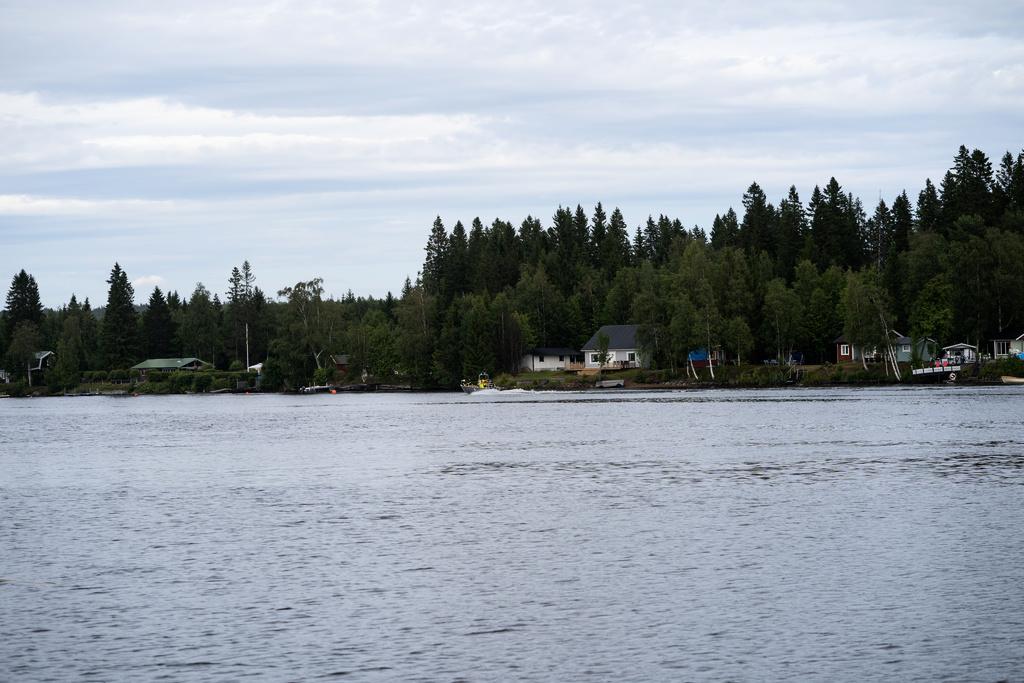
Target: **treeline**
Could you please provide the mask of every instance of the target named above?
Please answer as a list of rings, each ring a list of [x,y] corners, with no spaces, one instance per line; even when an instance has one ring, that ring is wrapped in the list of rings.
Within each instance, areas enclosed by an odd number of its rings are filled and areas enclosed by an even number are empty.
[[[140,311],[126,273],[115,263],[102,318],[74,297],[58,311],[42,311],[34,278],[23,271],[14,277],[0,324],[0,348],[9,368],[25,367],[28,353],[45,347],[58,352],[50,383],[67,386],[86,370],[125,368],[144,358],[196,356],[223,369],[244,367],[247,329],[250,362],[265,361],[265,387],[292,387],[333,379],[332,354],[347,354],[352,378],[365,372],[384,383],[400,381],[423,387],[447,387],[481,371],[516,372],[523,352],[532,346],[580,346],[603,324],[635,323],[656,367],[678,371],[692,348],[720,348],[733,358],[756,361],[801,350],[809,363],[832,360],[834,338],[844,333],[852,344],[879,344],[889,329],[946,343],[964,340],[982,347],[988,339],[1017,337],[1024,329],[1024,152],[1003,155],[996,169],[984,152],[961,147],[938,187],[929,180],[913,198],[905,191],[869,210],[834,178],[813,190],[806,205],[793,186],[776,207],[756,182],[743,194],[742,215],[731,209],[715,217],[709,232],[666,215],[652,216],[631,231],[619,210],[558,207],[548,226],[530,215],[517,226],[505,220],[457,222],[449,230],[438,216],[429,232],[423,269],[415,281],[407,279],[399,297],[326,299],[319,277],[279,290],[275,300],[260,291],[248,262],[230,272],[223,300],[200,284],[188,297],[156,288]]]

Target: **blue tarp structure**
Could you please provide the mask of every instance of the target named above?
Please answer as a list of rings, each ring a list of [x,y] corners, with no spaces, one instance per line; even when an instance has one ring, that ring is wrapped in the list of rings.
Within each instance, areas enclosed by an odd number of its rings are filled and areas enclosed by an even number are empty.
[[[688,355],[688,360],[693,363],[700,362],[708,362],[708,353],[706,349],[700,348],[702,349],[698,349],[690,351]]]

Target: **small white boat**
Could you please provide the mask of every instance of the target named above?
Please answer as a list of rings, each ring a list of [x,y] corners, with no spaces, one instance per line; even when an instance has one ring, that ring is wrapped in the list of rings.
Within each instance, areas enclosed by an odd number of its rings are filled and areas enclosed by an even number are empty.
[[[1002,384],[1017,384],[1024,385],[1024,377],[1008,376],[1001,376]]]

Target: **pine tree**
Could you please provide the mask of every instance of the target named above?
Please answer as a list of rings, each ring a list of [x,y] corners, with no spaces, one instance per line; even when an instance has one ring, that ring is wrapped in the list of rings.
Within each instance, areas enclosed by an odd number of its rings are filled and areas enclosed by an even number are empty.
[[[434,222],[425,248],[426,254],[423,269],[422,279],[425,290],[432,295],[437,295],[444,289],[445,285],[447,259],[449,248],[449,240],[445,226],[440,216],[437,216]]]
[[[941,232],[942,210],[942,203],[936,188],[930,179],[926,179],[924,189],[919,193],[917,203],[917,227],[922,232]]]
[[[903,253],[909,249],[910,237],[913,231],[913,217],[909,198],[905,190],[893,200],[891,212],[892,226],[892,242],[895,253]]]
[[[788,282],[792,280],[793,272],[803,246],[806,229],[806,218],[804,209],[795,186],[791,186],[787,197],[780,202],[776,245],[777,267],[776,272]]]
[[[447,267],[448,273],[445,291],[445,299],[449,300],[464,293],[467,287],[468,277],[468,241],[465,229],[461,221],[457,221],[452,231],[448,244],[448,262]]]
[[[107,303],[101,327],[100,344],[104,366],[109,369],[127,368],[134,363],[138,353],[137,316],[134,306],[134,290],[125,273],[116,262],[107,281],[109,286]]]
[[[755,181],[748,188],[743,197],[744,214],[740,228],[740,242],[744,249],[751,255],[763,250],[774,258],[777,241],[774,233],[774,213],[767,201],[767,196]]]
[[[599,246],[598,262],[606,281],[611,281],[619,269],[626,267],[631,259],[628,228],[620,210],[617,206],[613,211],[605,234]]]
[[[30,322],[37,326],[42,325],[44,317],[37,284],[33,277],[23,269],[13,277],[6,299],[6,308],[4,312],[7,329],[13,332],[23,322]]]
[[[599,201],[594,210],[593,216],[591,220],[591,241],[588,259],[593,263],[599,263],[604,248],[604,244],[608,234],[608,230],[607,217],[602,205]]]
[[[89,299],[87,297],[82,305],[82,310],[80,320],[80,327],[83,359],[82,364],[82,369],[98,369],[100,364],[99,333],[99,323],[92,309]]]
[[[528,215],[520,225],[519,234],[519,242],[522,248],[524,263],[528,265],[535,266],[542,260],[548,250],[547,237],[540,220]]]
[[[164,358],[172,356],[173,352],[175,335],[175,326],[170,309],[159,287],[155,287],[142,318],[143,336],[143,342],[145,349],[145,355],[149,358]]]
[[[730,207],[726,213],[722,216],[716,216],[713,222],[710,240],[712,248],[719,249],[731,246],[738,246],[739,242],[739,228],[738,217],[734,210]]]
[[[480,292],[486,289],[490,274],[487,270],[487,266],[483,262],[486,245],[483,225],[480,218],[476,217],[472,222],[467,241],[468,292]]]
[[[879,199],[879,202],[871,219],[866,222],[865,241],[872,262],[879,271],[883,269],[892,250],[893,241],[892,214],[883,199]]]

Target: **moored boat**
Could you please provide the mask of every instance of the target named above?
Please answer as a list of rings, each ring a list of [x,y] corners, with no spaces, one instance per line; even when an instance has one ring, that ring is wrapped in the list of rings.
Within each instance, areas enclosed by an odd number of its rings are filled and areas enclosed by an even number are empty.
[[[1024,377],[1008,376],[1001,376],[1001,379],[1004,385],[1005,384],[1024,385]]]

